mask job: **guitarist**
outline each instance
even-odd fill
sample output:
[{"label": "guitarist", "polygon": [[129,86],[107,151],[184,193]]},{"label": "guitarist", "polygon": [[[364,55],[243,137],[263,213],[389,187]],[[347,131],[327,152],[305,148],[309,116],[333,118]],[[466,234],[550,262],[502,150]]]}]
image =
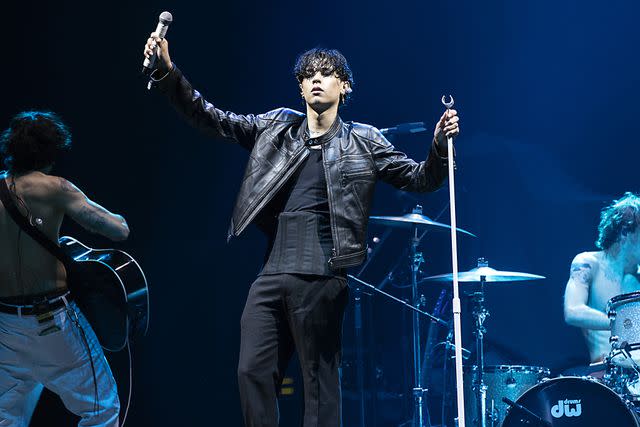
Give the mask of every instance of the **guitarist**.
[{"label": "guitarist", "polygon": [[[81,418],[80,426],[118,426],[119,402],[115,380],[93,330],[68,293],[65,268],[56,258],[18,227],[9,215],[5,204],[0,204],[0,426],[24,426],[28,424],[43,386],[59,395],[66,407]],[[65,179],[49,174],[57,156],[71,147],[71,133],[55,113],[31,111],[17,114],[0,138],[0,149],[7,171],[0,176],[0,185],[7,185],[11,199],[21,214],[54,242],[58,241],[60,227],[64,217],[68,216],[86,229],[114,240],[125,240],[130,231],[124,217],[112,213],[91,200],[74,185]]]}]

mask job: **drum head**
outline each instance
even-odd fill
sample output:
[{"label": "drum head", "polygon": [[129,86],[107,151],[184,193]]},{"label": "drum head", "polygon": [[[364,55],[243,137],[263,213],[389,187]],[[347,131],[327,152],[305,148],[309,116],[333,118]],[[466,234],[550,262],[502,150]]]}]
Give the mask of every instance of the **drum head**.
[{"label": "drum head", "polygon": [[[527,391],[515,402],[546,421],[548,426],[555,427],[600,427],[605,426],[628,427],[638,427],[638,423],[634,414],[617,394],[605,386],[593,380],[579,377],[562,377],[540,383]],[[539,426],[535,420],[516,408],[510,408],[504,420],[503,427]]]}]

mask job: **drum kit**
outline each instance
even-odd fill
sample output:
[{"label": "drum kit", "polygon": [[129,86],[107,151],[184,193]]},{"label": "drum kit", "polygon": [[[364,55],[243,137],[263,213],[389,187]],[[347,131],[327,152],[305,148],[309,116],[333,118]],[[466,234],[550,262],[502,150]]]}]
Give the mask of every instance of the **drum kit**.
[{"label": "drum kit", "polygon": [[[497,270],[490,267],[485,259],[479,258],[477,267],[458,273],[458,282],[462,283],[471,304],[475,342],[475,364],[464,366],[464,415],[466,425],[478,427],[560,427],[571,426],[590,427],[594,426],[640,427],[640,302],[640,292],[616,296],[609,301],[608,313],[611,323],[611,352],[602,365],[603,375],[599,378],[591,376],[561,376],[551,379],[551,371],[546,367],[513,365],[485,365],[484,354],[485,322],[490,314],[485,305],[485,288],[487,284],[541,280],[544,276],[522,272]],[[366,289],[383,295],[413,311],[413,386],[414,410],[412,425],[418,427],[430,427],[421,359],[422,349],[421,319],[428,318],[436,325],[451,328],[451,324],[421,309],[424,299],[418,292],[418,286],[429,283],[452,282],[453,274],[437,275],[418,280],[417,276],[424,259],[418,248],[420,241],[419,231],[449,231],[451,227],[433,220],[422,214],[422,208],[418,206],[409,214],[398,216],[375,216],[370,218],[372,224],[410,231],[411,303],[398,298],[352,275],[348,275],[356,284],[356,348],[358,348],[358,326],[362,326],[362,319],[358,317],[361,290]],[[361,426],[365,425],[364,396],[361,392]],[[362,392],[362,360],[358,364],[358,378]],[[449,332],[446,349],[454,349]],[[457,233],[474,237],[470,232],[457,228]],[[462,348],[464,360],[472,353]]]}]

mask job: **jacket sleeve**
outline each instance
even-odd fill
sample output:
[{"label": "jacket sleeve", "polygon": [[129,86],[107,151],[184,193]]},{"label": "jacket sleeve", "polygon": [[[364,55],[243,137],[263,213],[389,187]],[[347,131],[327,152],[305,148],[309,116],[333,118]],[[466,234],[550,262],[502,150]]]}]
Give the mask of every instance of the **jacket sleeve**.
[{"label": "jacket sleeve", "polygon": [[381,133],[378,129],[371,128],[369,135],[370,146],[378,176],[382,180],[401,190],[416,192],[427,192],[434,191],[442,186],[448,174],[448,158],[440,156],[435,145],[435,139],[432,143],[426,160],[419,162],[409,158],[406,154],[397,150]]},{"label": "jacket sleeve", "polygon": [[174,107],[192,126],[208,135],[225,138],[237,143],[248,150],[252,149],[257,136],[271,121],[264,115],[242,115],[218,109],[211,103],[204,99],[201,93],[194,89],[174,63],[172,70],[165,76],[158,80],[152,79],[159,92],[165,95]]}]

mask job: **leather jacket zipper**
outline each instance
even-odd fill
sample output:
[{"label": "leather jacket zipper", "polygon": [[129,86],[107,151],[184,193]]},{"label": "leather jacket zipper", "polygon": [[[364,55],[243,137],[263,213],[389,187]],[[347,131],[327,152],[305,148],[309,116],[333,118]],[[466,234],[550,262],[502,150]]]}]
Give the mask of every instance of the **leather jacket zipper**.
[{"label": "leather jacket zipper", "polygon": [[[237,231],[234,232],[234,236],[240,234],[244,229],[257,215],[287,181],[290,177],[295,172],[302,162],[308,155],[308,149],[303,145],[298,152],[294,153],[290,160],[283,168],[284,174],[273,179],[274,184],[258,197],[257,196],[254,205],[248,207],[246,211],[251,212],[247,217],[238,224]],[[300,153],[304,153],[305,151],[307,155],[303,155],[299,160]],[[291,165],[296,162],[299,162],[292,167]]]},{"label": "leather jacket zipper", "polygon": [[359,170],[348,172],[343,172],[341,176],[341,182],[344,187],[347,183],[348,179],[350,179],[370,177],[374,175],[374,171],[366,169],[364,170]]},{"label": "leather jacket zipper", "polygon": [[330,189],[330,176],[327,167],[325,163],[325,144],[323,144],[322,147],[323,167],[324,171],[327,190],[330,218],[330,223],[333,241],[332,256],[335,257],[338,255],[336,247],[340,246],[335,243],[339,241],[337,227],[335,223],[335,213],[334,209],[335,203],[333,199],[333,195]]}]

